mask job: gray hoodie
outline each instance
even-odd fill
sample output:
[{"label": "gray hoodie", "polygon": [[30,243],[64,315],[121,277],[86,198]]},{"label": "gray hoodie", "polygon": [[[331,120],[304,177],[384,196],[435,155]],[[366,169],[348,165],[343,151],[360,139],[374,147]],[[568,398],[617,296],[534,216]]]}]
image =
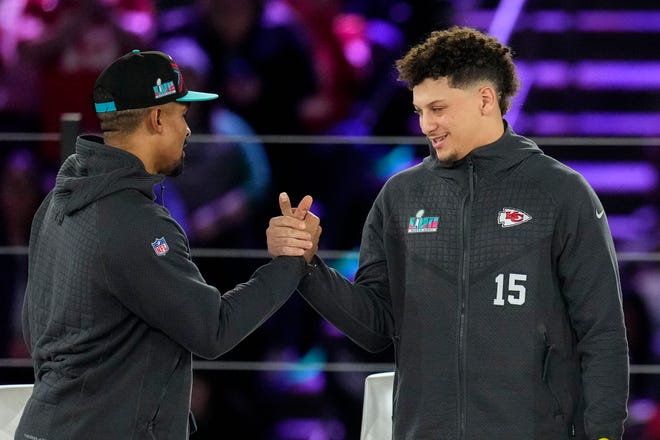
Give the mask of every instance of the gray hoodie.
[{"label": "gray hoodie", "polygon": [[187,439],[192,375],[192,354],[208,359],[215,358],[228,351],[260,325],[286,301],[306,273],[306,265],[301,257],[279,257],[258,268],[249,280],[224,293],[207,284],[191,259],[189,245],[184,232],[164,207],[154,203],[153,187],[164,177],[148,174],[139,160],[128,152],[105,145],[97,136],[78,137],[76,152],[65,161],[58,174],[55,188],[45,199],[33,220],[29,252],[29,277],[23,312],[24,336],[34,361],[35,387],[18,427],[15,439],[69,440],[74,439]]},{"label": "gray hoodie", "polygon": [[546,155],[530,140],[517,135],[509,127],[498,141],[473,150],[465,159],[450,165],[439,162],[433,153],[420,164],[391,177],[379,194],[364,225],[359,267],[353,284],[319,260],[318,269],[301,283],[300,293],[322,315],[363,348],[375,352],[394,344],[395,370],[393,405],[393,438],[397,440],[594,440],[602,437],[619,440],[623,434],[628,386],[627,346],[616,255],[603,208],[594,191],[580,175]]}]

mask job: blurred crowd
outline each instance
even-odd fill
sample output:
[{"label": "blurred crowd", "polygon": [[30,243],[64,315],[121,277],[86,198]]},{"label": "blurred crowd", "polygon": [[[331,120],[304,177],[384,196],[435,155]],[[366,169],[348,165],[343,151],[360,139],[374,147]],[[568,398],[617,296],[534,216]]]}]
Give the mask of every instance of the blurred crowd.
[{"label": "blurred crowd", "polygon": [[[450,1],[357,0],[195,0],[183,1],[129,0],[11,0],[0,5],[0,131],[57,133],[64,113],[81,114],[80,132],[98,132],[98,127],[89,95],[96,77],[109,62],[134,48],[162,50],[174,56],[189,86],[220,93],[221,99],[212,105],[194,106],[188,119],[193,133],[231,136],[270,135],[407,135],[419,133],[407,90],[394,77],[393,60],[432,29],[451,24]],[[343,194],[347,191],[370,200],[382,181],[421,151],[405,144],[392,154],[385,149],[361,146],[263,145],[257,142],[201,142],[188,150],[190,173],[167,185],[167,204],[187,230],[194,246],[251,247],[263,245],[262,235],[253,233],[272,212],[265,213],[259,208],[281,190],[289,190],[294,197],[305,191],[316,195],[315,210],[337,228],[326,229],[323,244],[338,248],[355,246],[366,207],[354,204]],[[59,143],[43,141],[33,148],[46,170],[56,169],[62,158]],[[352,164],[342,169],[346,174],[340,186],[328,192],[326,183],[350,153]]]},{"label": "blurred crowd", "polygon": [[[394,60],[430,31],[452,25],[452,1],[432,0],[6,0],[0,2],[0,203],[0,247],[26,247],[32,215],[53,182],[53,175],[61,160],[61,146],[52,140],[6,141],[1,132],[58,133],[63,113],[79,113],[81,132],[99,132],[90,97],[94,80],[107,64],[132,49],[165,51],[177,61],[189,88],[217,92],[221,98],[211,104],[193,105],[187,117],[194,139],[186,152],[186,172],[155,190],[158,198],[185,228],[193,247],[264,249],[267,219],[277,214],[277,194],[285,190],[296,200],[310,192],[315,198],[314,211],[320,215],[324,229],[320,249],[355,250],[359,244],[361,226],[376,192],[389,176],[429,153],[425,145],[263,144],[257,136],[276,135],[412,136],[420,134],[407,89],[396,82]],[[358,438],[364,377],[362,373],[327,373],[320,371],[255,373],[257,381],[235,372],[198,371],[192,402],[201,429],[195,439],[213,438],[234,423],[245,438],[281,440]],[[279,312],[224,359],[294,362],[390,362],[391,352],[371,356],[361,352],[295,297]],[[631,358],[633,364],[658,364],[660,350],[660,266],[657,262],[622,262],[622,279]],[[27,270],[26,257],[22,252],[0,253],[0,357],[27,358],[20,331],[20,310]],[[660,439],[659,375],[632,375],[630,437],[639,440]],[[629,251],[660,252],[660,181],[639,208],[650,226],[643,240],[616,243],[618,248]],[[255,262],[200,259],[200,268],[211,283],[229,288],[256,268]],[[648,151],[647,160],[660,170],[658,148]],[[336,266],[349,274],[353,265],[337,259]],[[219,135],[227,138],[203,137],[196,141],[194,135]]]},{"label": "blurred crowd", "polygon": [[[324,217],[324,249],[353,249],[359,242],[361,224],[378,187],[396,168],[397,157],[409,163],[417,152],[412,145],[402,145],[392,152],[380,146],[340,145],[263,144],[254,135],[418,135],[407,90],[395,81],[393,63],[405,49],[435,27],[446,27],[450,21],[450,4],[444,1],[258,0],[168,0],[13,0],[0,2],[0,132],[58,133],[63,113],[80,114],[79,132],[99,132],[90,96],[95,79],[107,64],[132,49],[165,51],[176,60],[190,89],[214,91],[222,97],[215,103],[192,106],[187,118],[193,135],[221,135],[228,139],[192,138],[186,153],[186,172],[155,190],[158,201],[168,208],[187,231],[192,247],[249,248],[264,249],[267,220],[277,213],[277,194],[283,190],[298,198],[307,193],[315,195],[314,210]],[[289,372],[218,372],[197,370],[192,405],[200,429],[194,438],[216,438],[219,430],[241,432],[244,439],[357,438],[365,373]],[[310,362],[392,361],[390,352],[367,358],[296,297],[223,360]],[[1,245],[13,248],[27,245],[31,216],[50,187],[62,157],[62,146],[54,140],[1,141],[0,160],[4,164],[0,219],[3,223]],[[21,336],[20,311],[27,270],[26,256],[19,251],[1,255],[0,358],[27,358]],[[198,262],[206,278],[223,290],[250,274],[260,261],[204,258]]]}]

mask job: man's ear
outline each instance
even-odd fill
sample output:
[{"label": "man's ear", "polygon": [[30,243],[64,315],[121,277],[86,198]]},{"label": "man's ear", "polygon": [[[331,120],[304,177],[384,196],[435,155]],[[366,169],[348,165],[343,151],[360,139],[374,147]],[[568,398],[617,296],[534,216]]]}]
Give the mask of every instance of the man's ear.
[{"label": "man's ear", "polygon": [[499,108],[498,96],[497,93],[493,87],[489,85],[484,85],[479,89],[479,93],[480,101],[481,111],[483,115],[487,115],[491,113],[495,110]]},{"label": "man's ear", "polygon": [[161,132],[163,127],[161,119],[162,113],[162,109],[159,107],[155,107],[149,110],[148,124],[151,129],[157,132]]}]

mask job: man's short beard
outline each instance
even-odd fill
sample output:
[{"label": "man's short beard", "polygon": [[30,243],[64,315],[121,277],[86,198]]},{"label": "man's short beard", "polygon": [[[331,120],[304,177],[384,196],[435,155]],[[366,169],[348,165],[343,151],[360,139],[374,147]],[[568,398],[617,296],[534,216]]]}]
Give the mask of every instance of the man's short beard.
[{"label": "man's short beard", "polygon": [[184,166],[184,159],[183,154],[180,160],[173,169],[168,172],[167,175],[169,177],[174,177],[178,176],[183,172]]},{"label": "man's short beard", "polygon": [[454,164],[460,160],[461,159],[457,159],[458,155],[456,153],[452,153],[447,157],[442,159],[438,158],[436,153],[436,157],[440,163],[441,163],[445,166],[453,166]]}]

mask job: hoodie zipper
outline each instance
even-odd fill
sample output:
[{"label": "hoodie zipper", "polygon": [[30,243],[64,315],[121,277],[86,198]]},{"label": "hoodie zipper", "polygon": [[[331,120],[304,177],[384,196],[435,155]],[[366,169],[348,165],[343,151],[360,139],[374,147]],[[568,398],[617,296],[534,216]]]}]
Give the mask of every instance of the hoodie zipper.
[{"label": "hoodie zipper", "polygon": [[168,390],[170,383],[176,372],[181,362],[182,356],[180,353],[175,364],[168,377],[161,391],[157,404],[155,411],[147,424],[147,429],[150,436],[152,440],[156,440],[156,436],[154,431],[156,422],[160,411],[161,406],[164,400]]},{"label": "hoodie zipper", "polygon": [[473,161],[468,157],[467,162],[468,184],[468,193],[463,201],[462,218],[461,249],[462,253],[460,270],[459,270],[461,278],[459,283],[460,289],[459,293],[460,303],[460,307],[458,341],[458,375],[459,381],[458,398],[459,420],[459,433],[458,440],[465,439],[467,403],[467,382],[465,376],[467,367],[466,352],[465,335],[467,327],[467,307],[469,292],[469,273],[471,242],[470,238],[471,224],[471,210],[474,199],[474,184],[475,178]]}]

